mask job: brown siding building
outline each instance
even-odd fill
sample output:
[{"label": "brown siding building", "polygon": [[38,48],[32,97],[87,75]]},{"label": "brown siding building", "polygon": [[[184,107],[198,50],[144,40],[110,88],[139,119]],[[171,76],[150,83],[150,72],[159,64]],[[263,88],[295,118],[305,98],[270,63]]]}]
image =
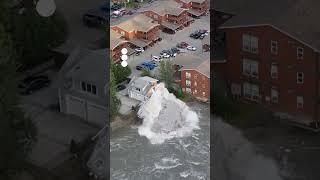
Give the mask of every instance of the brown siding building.
[{"label": "brown siding building", "polygon": [[[273,8],[273,13],[267,13],[263,11],[254,14],[250,14],[246,7],[239,8],[235,0],[234,3],[228,3],[216,4],[219,9],[225,9],[222,7],[228,7],[229,12],[235,13],[235,16],[221,26],[216,35],[214,40],[220,44],[216,44],[213,64],[214,70],[223,74],[227,82],[231,95],[236,99],[250,103],[258,104],[273,111],[275,115],[281,118],[290,120],[296,124],[317,129],[320,127],[319,120],[320,105],[319,96],[319,58],[320,40],[315,36],[316,32],[320,32],[320,26],[315,24],[309,23],[310,19],[306,17],[302,18],[291,9],[283,4],[280,5],[288,8],[285,14],[280,14],[285,10],[277,10],[277,8]],[[261,7],[261,4],[256,3],[251,6]]]},{"label": "brown siding building", "polygon": [[177,2],[182,4],[182,8],[184,8],[188,9],[188,11],[189,15],[193,16],[198,17],[204,14],[208,11],[209,7],[209,0],[176,0]]}]

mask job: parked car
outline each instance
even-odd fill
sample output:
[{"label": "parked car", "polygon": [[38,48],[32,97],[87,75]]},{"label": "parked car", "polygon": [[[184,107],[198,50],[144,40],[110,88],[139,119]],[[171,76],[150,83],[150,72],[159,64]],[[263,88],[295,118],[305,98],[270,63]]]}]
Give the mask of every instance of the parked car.
[{"label": "parked car", "polygon": [[46,76],[31,76],[26,78],[20,82],[19,81],[18,87],[20,94],[26,95],[27,94],[31,94],[36,91],[49,86],[50,82],[49,78]]},{"label": "parked car", "polygon": [[144,49],[142,48],[136,48],[135,51],[138,52],[144,52]]},{"label": "parked car", "polygon": [[153,55],[152,60],[159,62],[161,61],[161,60],[160,56],[154,56]]},{"label": "parked car", "polygon": [[127,87],[123,84],[118,84],[120,85],[117,85],[116,89],[118,92],[125,89]]},{"label": "parked car", "polygon": [[164,53],[160,55],[160,58],[169,58],[171,56],[169,55],[170,54]]},{"label": "parked car", "polygon": [[119,17],[123,16],[126,12],[127,11],[123,8],[115,11],[113,11],[112,16]]},{"label": "parked car", "polygon": [[109,13],[106,12],[100,9],[92,9],[90,10],[89,10],[84,14],[82,18],[83,22],[86,26],[93,27],[98,27],[107,24],[109,20]]},{"label": "parked car", "polygon": [[192,51],[196,51],[196,48],[192,46],[188,46],[187,49],[188,50]]},{"label": "parked car", "polygon": [[141,70],[145,68],[144,67],[140,65],[137,65],[136,68],[137,70]]},{"label": "parked car", "polygon": [[180,53],[180,50],[178,48],[174,47],[172,49],[171,47],[171,52],[174,54]]},{"label": "parked car", "polygon": [[198,38],[201,39],[205,39],[203,38],[207,35],[203,34],[200,34],[202,35]]},{"label": "parked car", "polygon": [[178,43],[177,46],[178,48],[182,48],[182,49],[186,48],[189,44],[185,42],[180,42],[182,43]]}]

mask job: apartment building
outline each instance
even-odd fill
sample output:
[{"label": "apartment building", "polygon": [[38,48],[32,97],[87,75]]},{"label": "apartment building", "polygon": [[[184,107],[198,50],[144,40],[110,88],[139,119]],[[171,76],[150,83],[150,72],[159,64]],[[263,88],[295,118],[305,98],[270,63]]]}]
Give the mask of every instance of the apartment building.
[{"label": "apartment building", "polygon": [[152,46],[155,42],[159,40],[159,24],[152,21],[154,20],[148,17],[143,14],[139,14],[117,25],[111,26],[112,30],[118,33],[126,40],[131,44],[134,46],[143,48],[147,48],[148,46]]},{"label": "apartment building", "polygon": [[122,35],[111,29],[110,32],[110,49],[113,62],[115,62],[115,63],[120,61],[121,54],[121,50],[122,48],[126,48],[128,49],[129,44],[128,44],[129,42],[122,37]]},{"label": "apartment building", "polygon": [[[221,26],[216,34],[216,44],[213,64],[214,70],[222,73],[227,81],[231,95],[236,99],[249,103],[254,103],[259,104],[273,111],[275,115],[281,118],[290,120],[298,125],[314,128],[319,128],[319,114],[320,110],[319,91],[319,57],[320,41],[316,33],[320,31],[320,26],[310,23],[310,19],[298,15],[296,11],[289,8],[286,13],[281,15],[281,18],[275,17],[282,12],[276,9],[274,13],[257,13],[253,16],[250,12],[245,11],[246,7],[240,8],[229,9],[230,12],[236,12],[236,15]],[[225,4],[225,7],[235,7],[237,2]],[[255,4],[257,7],[262,5]],[[223,6],[216,5],[221,8]]]},{"label": "apartment building", "polygon": [[188,16],[187,9],[181,8],[179,4],[173,0],[164,0],[162,1],[157,1],[153,2],[148,8],[147,6],[146,10],[142,13],[151,18],[156,22],[160,24],[163,31],[170,33],[174,33],[179,30],[186,26],[187,26],[194,20],[189,17]]},{"label": "apartment building", "polygon": [[210,60],[205,57],[197,56],[189,54],[184,54],[186,55],[180,55],[176,57],[173,61],[175,65],[176,69],[176,75],[175,73],[176,81],[179,84],[183,91],[190,94],[196,98],[202,101],[209,101],[210,97]]},{"label": "apartment building", "polygon": [[182,4],[182,6],[180,7],[188,9],[188,13],[190,16],[197,17],[201,16],[207,12],[209,8],[209,0],[176,0],[177,2]]}]

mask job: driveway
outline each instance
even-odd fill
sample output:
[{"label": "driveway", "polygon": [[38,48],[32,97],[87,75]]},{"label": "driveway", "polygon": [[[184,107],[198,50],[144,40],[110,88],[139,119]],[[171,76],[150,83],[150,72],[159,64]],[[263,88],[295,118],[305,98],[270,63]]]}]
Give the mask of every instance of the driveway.
[{"label": "driveway", "polygon": [[52,81],[49,87],[38,91],[30,95],[21,97],[20,101],[20,105],[28,117],[29,117],[35,122],[38,129],[38,142],[36,143],[30,156],[30,161],[36,165],[46,168],[51,169],[55,167],[70,157],[69,148],[69,144],[72,138],[73,140],[80,141],[86,138],[90,135],[96,134],[100,130],[87,124],[78,118],[60,113],[58,108],[57,81],[57,72],[52,70],[46,72],[46,73]]},{"label": "driveway", "polygon": [[67,41],[61,46],[57,48],[58,51],[64,53],[68,53],[72,51],[75,47],[80,45],[85,46],[90,42],[95,41],[104,36],[106,32],[101,29],[89,28],[84,25],[82,21],[82,16],[87,10],[97,8],[103,3],[103,0],[67,0],[69,1],[61,0],[55,0],[57,8],[57,10],[63,14],[67,22],[69,34]]}]

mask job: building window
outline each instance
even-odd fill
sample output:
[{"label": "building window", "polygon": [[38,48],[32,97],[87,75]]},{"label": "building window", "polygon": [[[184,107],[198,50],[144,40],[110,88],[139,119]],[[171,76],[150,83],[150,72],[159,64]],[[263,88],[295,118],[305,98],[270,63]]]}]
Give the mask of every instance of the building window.
[{"label": "building window", "polygon": [[197,86],[197,82],[195,80],[194,84],[195,88]]},{"label": "building window", "polygon": [[194,93],[196,96],[197,94],[197,90],[195,88]]},{"label": "building window", "polygon": [[304,73],[302,72],[297,72],[297,84],[303,84],[304,82]]},{"label": "building window", "polygon": [[277,41],[273,41],[272,39],[271,44],[271,53],[274,54],[278,54],[278,42]]},{"label": "building window", "polygon": [[205,89],[205,84],[202,84],[202,88]]},{"label": "building window", "polygon": [[297,96],[297,108],[299,109],[303,109],[304,103],[304,101],[303,96]]},{"label": "building window", "polygon": [[279,95],[277,90],[273,89],[271,89],[271,101],[274,103],[278,103],[278,101]]},{"label": "building window", "polygon": [[124,36],[125,34],[125,32],[124,31],[120,31],[120,34]]},{"label": "building window", "polygon": [[301,47],[297,47],[297,59],[303,59],[304,53],[304,49]]},{"label": "building window", "polygon": [[245,98],[256,101],[259,100],[259,86],[252,84],[248,83],[244,83],[243,86],[243,91]]},{"label": "building window", "polygon": [[258,77],[258,63],[259,62],[248,59],[243,59],[243,74],[253,77],[259,78]]},{"label": "building window", "polygon": [[81,87],[82,91],[90,93],[96,95],[97,93],[97,89],[95,85],[89,83],[83,82],[81,82]]},{"label": "building window", "polygon": [[191,89],[190,88],[186,88],[186,92],[189,93],[191,93]]},{"label": "building window", "polygon": [[202,76],[202,81],[205,81],[205,76]]},{"label": "building window", "polygon": [[278,65],[276,63],[272,63],[271,66],[271,72],[270,70],[271,74],[271,78],[273,79],[277,79],[278,77]]},{"label": "building window", "polygon": [[194,76],[194,79],[197,79],[198,75],[196,73]]},{"label": "building window", "polygon": [[206,96],[206,93],[205,92],[201,93],[204,95],[202,96]]},{"label": "building window", "polygon": [[243,50],[246,51],[254,53],[258,53],[258,38],[254,36],[247,34],[243,34],[242,39]]},{"label": "building window", "polygon": [[191,77],[191,73],[187,72],[185,74],[187,79],[190,79]]},{"label": "building window", "polygon": [[186,80],[186,86],[190,87],[191,85],[191,81],[190,80]]}]

